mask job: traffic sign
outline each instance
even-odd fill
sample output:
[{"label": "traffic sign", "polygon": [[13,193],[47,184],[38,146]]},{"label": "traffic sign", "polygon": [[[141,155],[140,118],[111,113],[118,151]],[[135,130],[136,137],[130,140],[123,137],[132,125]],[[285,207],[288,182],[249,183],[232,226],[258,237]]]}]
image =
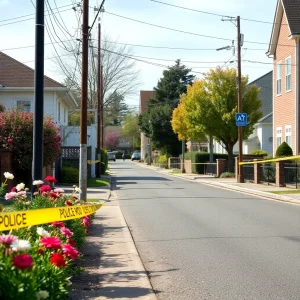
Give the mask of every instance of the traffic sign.
[{"label": "traffic sign", "polygon": [[247,113],[237,113],[236,116],[236,126],[247,126],[247,116],[248,118]]}]

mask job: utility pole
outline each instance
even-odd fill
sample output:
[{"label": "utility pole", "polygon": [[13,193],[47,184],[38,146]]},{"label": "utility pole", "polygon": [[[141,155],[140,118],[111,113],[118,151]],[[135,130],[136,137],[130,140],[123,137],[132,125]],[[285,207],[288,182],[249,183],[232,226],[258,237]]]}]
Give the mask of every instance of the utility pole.
[{"label": "utility pole", "polygon": [[101,72],[100,76],[101,80],[101,85],[100,89],[101,95],[100,99],[101,103],[100,102],[101,114],[101,148],[105,147],[104,146],[104,111],[103,113],[104,107],[104,103],[103,82],[103,65],[101,65]]},{"label": "utility pole", "polygon": [[87,191],[87,108],[88,86],[88,38],[89,34],[88,30],[89,10],[89,0],[83,0],[83,13],[82,36],[82,75],[81,98],[80,137],[80,155],[79,178],[79,183],[81,191],[80,195],[80,199],[86,201]]},{"label": "utility pole", "polygon": [[[238,83],[238,113],[242,113],[242,96],[241,75],[241,42],[240,21],[240,16],[237,16],[237,44],[238,50],[237,48],[238,64],[238,79],[237,77]],[[238,136],[239,156],[239,162],[243,162],[243,133],[242,126],[238,126]],[[239,164],[238,168],[238,172],[239,172],[238,176],[238,180],[239,184],[244,182],[243,170],[243,166]]]},{"label": "utility pole", "polygon": [[102,120],[101,115],[101,49],[101,25],[99,21],[98,26],[98,67],[97,72],[98,70],[97,91],[97,154],[99,162],[99,163],[96,164],[96,177],[99,178],[101,177],[101,124]]},{"label": "utility pole", "polygon": [[32,173],[32,180],[42,180],[43,160],[43,127],[44,105],[44,0],[36,0],[36,14],[35,37],[35,64],[34,83],[35,87],[34,96],[34,114],[33,137],[33,150]]}]

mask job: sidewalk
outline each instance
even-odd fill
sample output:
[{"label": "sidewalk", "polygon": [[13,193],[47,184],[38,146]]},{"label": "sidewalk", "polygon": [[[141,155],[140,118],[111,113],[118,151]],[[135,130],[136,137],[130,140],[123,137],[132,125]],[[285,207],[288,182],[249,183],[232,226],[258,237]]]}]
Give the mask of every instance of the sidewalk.
[{"label": "sidewalk", "polygon": [[[274,185],[260,184],[256,184],[248,182],[244,183],[237,183],[235,178],[217,178],[210,175],[173,173],[173,170],[159,168],[143,164],[140,164],[141,166],[150,168],[159,172],[170,176],[179,177],[184,179],[214,186],[214,187],[218,187],[237,191],[258,196],[263,197],[274,200],[287,202],[296,204],[300,204],[300,192],[295,194],[288,193],[295,190],[295,189],[284,187],[277,187]],[[278,192],[278,191],[282,192],[279,194],[271,193],[274,192]],[[285,195],[284,192],[287,192]]]},{"label": "sidewalk", "polygon": [[88,188],[87,199],[99,199],[99,202],[105,202],[104,206],[96,212],[85,245],[82,250],[85,257],[77,264],[84,269],[83,273],[72,278],[72,286],[71,299],[77,300],[86,299],[116,299],[125,300],[129,299],[146,300],[157,300],[155,296],[144,268],[118,203],[116,192],[111,192],[110,187],[101,187],[99,188]]}]

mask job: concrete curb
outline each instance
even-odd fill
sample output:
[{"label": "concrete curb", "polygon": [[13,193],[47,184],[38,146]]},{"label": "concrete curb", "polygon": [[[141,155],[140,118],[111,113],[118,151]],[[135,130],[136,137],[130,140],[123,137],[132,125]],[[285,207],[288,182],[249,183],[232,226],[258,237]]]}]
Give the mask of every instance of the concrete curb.
[{"label": "concrete curb", "polygon": [[244,193],[261,197],[268,198],[269,200],[273,200],[290,203],[293,204],[300,204],[300,200],[295,199],[288,196],[275,194],[267,192],[255,190],[247,188],[232,185],[215,181],[206,180],[199,176],[191,176],[187,177],[186,175],[177,174],[173,174],[160,169],[160,168],[153,167],[149,166],[144,166],[152,169],[161,173],[167,174],[167,175],[184,179],[184,180],[193,181],[197,179],[201,179],[202,180],[197,183],[202,183],[208,185],[214,186],[214,187],[226,189]]}]

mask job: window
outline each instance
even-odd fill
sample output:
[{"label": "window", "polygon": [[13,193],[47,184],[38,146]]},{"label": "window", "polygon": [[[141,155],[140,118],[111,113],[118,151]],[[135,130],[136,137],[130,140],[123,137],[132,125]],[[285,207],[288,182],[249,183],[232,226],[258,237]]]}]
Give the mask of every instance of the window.
[{"label": "window", "polygon": [[30,112],[31,110],[31,101],[24,101],[18,100],[16,103],[16,105],[19,111],[24,112]]},{"label": "window", "polygon": [[61,117],[60,119],[61,115],[61,105],[59,101],[58,103],[58,120],[60,123]]},{"label": "window", "polygon": [[277,127],[276,130],[276,144],[277,148],[281,145],[282,141],[282,129],[281,127]]},{"label": "window", "polygon": [[68,109],[64,108],[64,123],[66,123],[67,119],[67,110]]},{"label": "window", "polygon": [[291,57],[288,57],[286,60],[286,69],[285,67],[286,73],[286,91],[291,91],[291,78],[292,68],[291,61]]},{"label": "window", "polygon": [[276,73],[277,89],[277,95],[281,95],[281,72],[282,74],[281,68],[282,70],[282,65],[281,61],[277,63]]},{"label": "window", "polygon": [[292,139],[291,134],[291,125],[286,125],[285,128],[285,140],[287,144],[291,147],[292,147],[292,142],[291,137]]}]

